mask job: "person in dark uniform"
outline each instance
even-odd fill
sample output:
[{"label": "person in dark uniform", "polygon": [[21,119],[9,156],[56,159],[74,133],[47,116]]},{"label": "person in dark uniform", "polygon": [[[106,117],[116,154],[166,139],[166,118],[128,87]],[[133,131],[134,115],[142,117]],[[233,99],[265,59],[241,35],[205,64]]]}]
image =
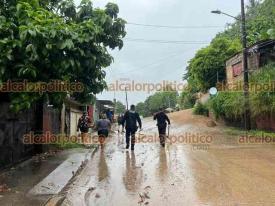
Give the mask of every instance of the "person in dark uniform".
[{"label": "person in dark uniform", "polygon": [[118,132],[120,132],[120,125],[122,128],[122,132],[124,132],[124,129],[122,124],[123,118],[123,114],[119,114],[118,119],[117,117],[118,127]]},{"label": "person in dark uniform", "polygon": [[84,111],[82,116],[80,117],[78,121],[77,129],[78,133],[80,130],[81,134],[81,140],[83,144],[87,143],[89,135],[88,132],[89,132],[89,128],[92,126],[90,125],[92,122],[86,111]]},{"label": "person in dark uniform", "polygon": [[159,135],[160,140],[160,144],[164,147],[165,147],[165,142],[166,134],[167,122],[169,126],[170,124],[170,120],[166,114],[164,112],[162,108],[161,108],[158,113],[157,112],[154,116],[154,120],[157,120],[157,124]]},{"label": "person in dark uniform", "polygon": [[142,127],[142,123],[139,115],[135,110],[135,105],[131,105],[130,110],[126,111],[123,117],[122,123],[123,129],[125,126],[126,130],[126,149],[129,149],[130,139],[130,135],[131,137],[131,150],[134,150],[135,142],[135,134],[138,128],[137,123],[138,123],[140,130]]}]

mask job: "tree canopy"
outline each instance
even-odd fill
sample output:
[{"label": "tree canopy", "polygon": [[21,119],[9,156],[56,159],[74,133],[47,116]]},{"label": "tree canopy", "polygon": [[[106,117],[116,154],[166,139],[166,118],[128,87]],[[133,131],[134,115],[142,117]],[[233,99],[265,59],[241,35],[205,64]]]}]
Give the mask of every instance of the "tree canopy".
[{"label": "tree canopy", "polygon": [[126,108],[124,104],[122,102],[118,101],[117,100],[115,107],[115,109],[116,113],[120,114],[125,112]]},{"label": "tree canopy", "polygon": [[159,111],[160,108],[175,108],[175,107],[177,103],[177,98],[178,94],[177,91],[175,91],[169,90],[171,91],[167,91],[157,92],[154,94],[146,98],[145,102],[141,102],[137,104],[136,109],[141,115],[145,116],[149,116],[158,111]]},{"label": "tree canopy", "polygon": [[[51,80],[59,80],[73,83],[78,82],[82,83],[84,87],[84,91],[71,93],[69,95],[79,101],[85,103],[90,102],[95,94],[101,92],[106,88],[105,75],[104,69],[112,63],[113,59],[107,49],[123,48],[123,38],[126,34],[125,29],[125,21],[118,17],[119,9],[117,5],[109,2],[104,9],[94,8],[90,0],[82,0],[79,6],[75,5],[73,0],[5,0],[0,2],[0,84],[9,80],[18,82],[19,81],[27,80],[31,82],[51,82]],[[17,111],[28,108],[34,103],[42,99],[47,98],[53,105],[60,106],[68,94],[67,92],[49,92],[41,94],[35,93],[21,92],[23,93],[11,93],[10,97],[12,104],[12,110]]]},{"label": "tree canopy", "polygon": [[239,51],[241,47],[239,41],[232,42],[232,40],[225,38],[220,37],[213,40],[209,46],[198,51],[193,59],[190,60],[188,68],[188,73],[186,77],[187,79],[190,78],[190,84],[192,81],[196,83],[196,87],[198,90],[205,91],[211,87],[216,85],[218,76],[219,80],[224,80],[226,75],[225,72],[225,63],[228,58]]}]

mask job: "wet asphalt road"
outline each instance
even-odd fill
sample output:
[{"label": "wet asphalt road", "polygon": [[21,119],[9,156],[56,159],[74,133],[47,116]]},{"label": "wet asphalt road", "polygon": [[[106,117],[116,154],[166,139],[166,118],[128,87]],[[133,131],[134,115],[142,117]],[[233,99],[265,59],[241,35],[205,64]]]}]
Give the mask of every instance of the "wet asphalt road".
[{"label": "wet asphalt road", "polygon": [[[180,206],[184,205],[191,206],[211,205],[232,206],[244,205],[251,206],[265,205],[270,206],[275,205],[275,145],[265,145],[247,146],[235,144],[233,140],[225,135],[215,136],[213,142],[206,147],[194,147],[189,144],[175,143],[168,143],[164,149],[158,143],[153,141],[137,143],[134,152],[125,150],[124,134],[114,133],[105,146],[97,151],[78,177],[68,189],[67,198],[62,205],[89,206],[126,206],[139,205],[168,206]],[[189,125],[173,125],[170,132],[170,136],[191,132],[201,132],[208,129]],[[139,135],[155,136],[157,131],[154,122],[148,119],[144,123],[144,129]]]}]

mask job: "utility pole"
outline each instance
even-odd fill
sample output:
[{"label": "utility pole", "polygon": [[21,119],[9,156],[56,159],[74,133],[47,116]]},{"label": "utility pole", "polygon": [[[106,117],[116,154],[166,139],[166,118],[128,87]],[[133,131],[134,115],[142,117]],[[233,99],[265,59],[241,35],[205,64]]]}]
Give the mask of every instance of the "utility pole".
[{"label": "utility pole", "polygon": [[244,99],[244,107],[245,112],[244,117],[244,125],[246,130],[250,130],[251,129],[250,114],[249,92],[249,80],[248,63],[247,56],[248,58],[247,43],[247,37],[246,26],[245,7],[244,0],[241,0],[241,19],[235,17],[222,11],[218,10],[211,11],[211,13],[218,14],[222,14],[233,18],[237,20],[237,21],[241,21],[241,26],[242,46],[243,52],[242,50],[243,58],[243,77],[244,85],[243,83]]},{"label": "utility pole", "polygon": [[117,103],[115,93],[114,91],[114,114],[116,114]]},{"label": "utility pole", "polygon": [[126,108],[128,111],[128,99],[127,92],[127,88],[125,86],[125,90],[126,100]]},{"label": "utility pole", "polygon": [[249,86],[248,67],[248,63],[247,56],[248,58],[247,47],[247,39],[246,26],[245,9],[244,0],[241,0],[241,29],[242,37],[243,55],[243,73],[244,71],[243,77],[244,83],[243,87],[244,91],[244,95],[245,105],[244,104],[245,110],[245,115],[244,119],[245,127],[246,130],[250,130],[251,129],[250,114],[249,92]]}]

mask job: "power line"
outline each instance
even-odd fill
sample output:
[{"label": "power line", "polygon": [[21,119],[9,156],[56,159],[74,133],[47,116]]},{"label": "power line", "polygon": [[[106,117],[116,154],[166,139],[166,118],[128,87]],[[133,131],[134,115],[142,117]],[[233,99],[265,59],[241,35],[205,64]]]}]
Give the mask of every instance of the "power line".
[{"label": "power line", "polygon": [[135,42],[153,43],[157,43],[172,44],[209,44],[209,41],[180,41],[176,40],[178,41],[170,40],[161,40],[145,39],[141,39],[129,38],[125,38],[125,40]]},{"label": "power line", "polygon": [[157,66],[162,64],[162,62],[172,58],[181,56],[182,55],[186,52],[190,51],[191,49],[195,49],[193,48],[189,48],[183,51],[179,51],[171,53],[171,55],[167,55],[164,57],[160,59],[158,59],[158,60],[146,65],[140,66],[140,69],[136,70],[138,69],[133,69],[129,71],[126,71],[118,73],[119,75],[122,74],[131,74],[133,72],[137,72],[148,69],[148,68]]},{"label": "power line", "polygon": [[[182,55],[182,53],[187,51],[189,50],[182,51],[178,51],[177,49],[177,51],[166,54],[165,57],[160,58],[156,60],[155,61],[145,65],[139,67],[142,68],[138,70],[142,70],[146,68],[146,69],[155,65],[157,65],[161,63],[159,62],[165,61],[170,58],[174,57],[175,56]],[[118,73],[118,74],[122,74],[131,72],[136,70],[137,69],[133,69],[131,70],[126,72],[126,71]]]},{"label": "power line", "polygon": [[165,56],[167,57],[158,60],[158,61],[151,63],[150,64],[141,66],[140,69],[136,70],[138,69],[131,69],[133,70],[117,73],[120,74],[128,74],[133,72],[137,72],[148,69],[149,68],[155,66],[161,65],[163,61],[164,61],[171,58],[177,57],[183,54],[181,53],[177,52],[179,53],[169,56]]},{"label": "power line", "polygon": [[162,28],[179,29],[198,29],[213,28],[213,29],[216,28],[223,28],[226,26],[209,26],[211,25],[207,26],[179,26],[165,25],[161,25],[145,24],[135,23],[131,22],[127,22],[128,25],[139,26],[147,27]]}]

